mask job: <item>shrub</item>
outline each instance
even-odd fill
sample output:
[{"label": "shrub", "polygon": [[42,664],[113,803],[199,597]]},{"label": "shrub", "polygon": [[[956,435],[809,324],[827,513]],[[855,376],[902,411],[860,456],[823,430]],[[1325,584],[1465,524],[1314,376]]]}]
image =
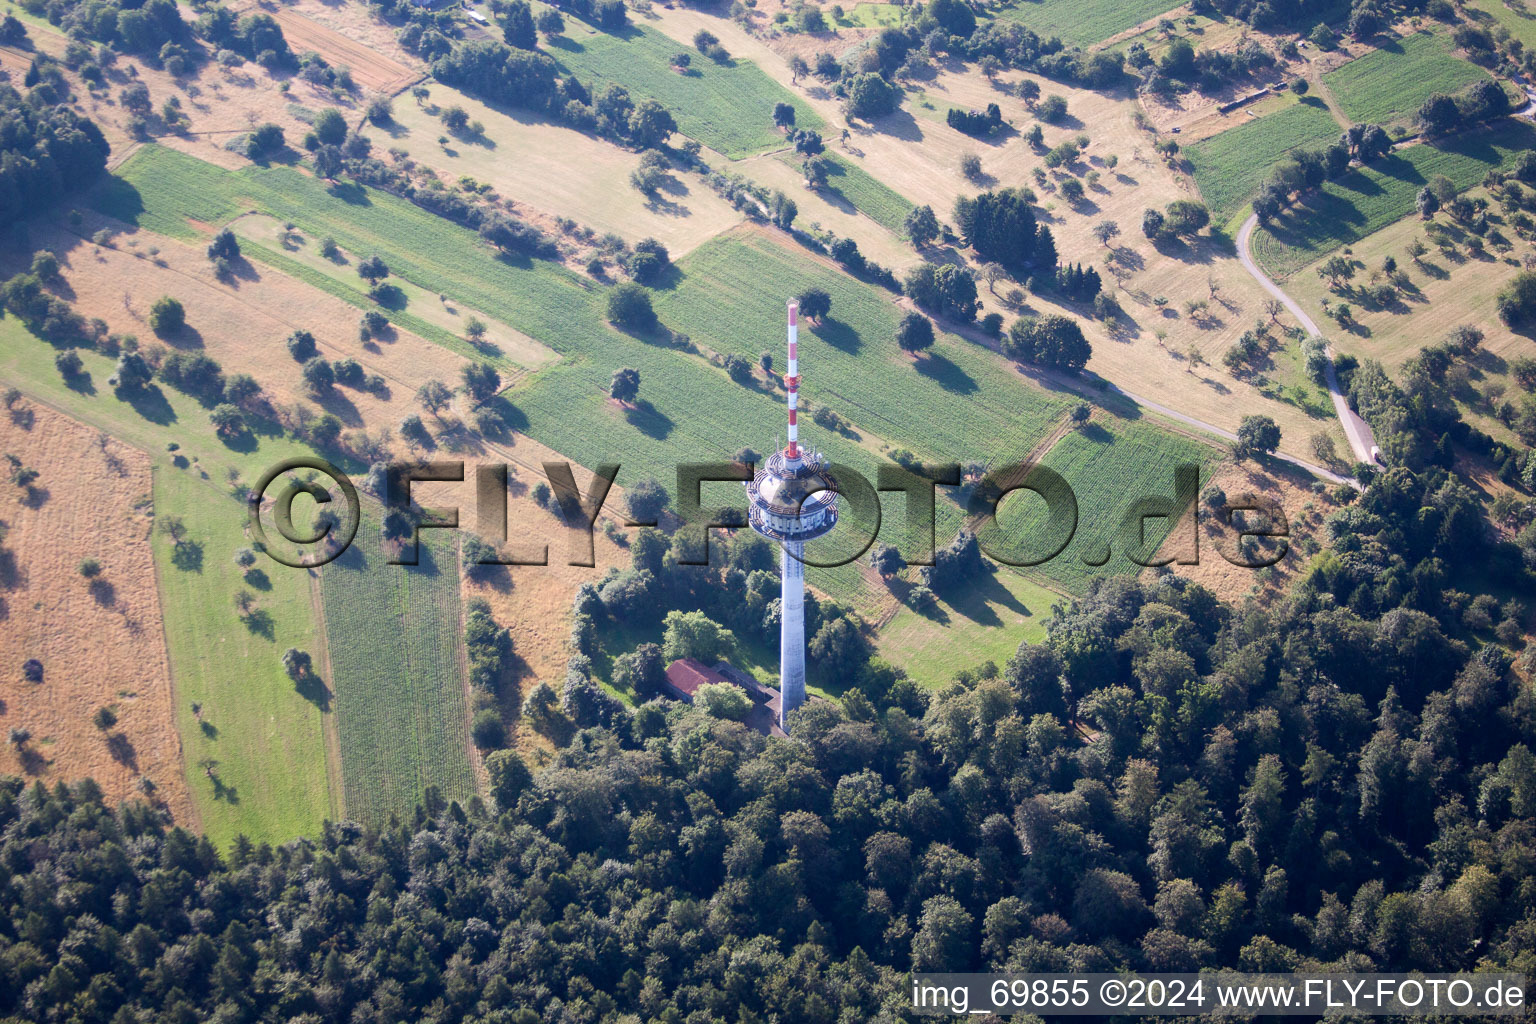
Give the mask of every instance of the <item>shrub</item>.
[{"label": "shrub", "polygon": [[507,735],[505,727],[498,712],[490,707],[476,713],[472,721],[471,733],[473,741],[477,747],[483,750],[490,749],[498,749],[506,746]]},{"label": "shrub", "polygon": [[607,300],[607,315],[609,320],[617,326],[632,330],[648,330],[655,327],[657,322],[648,290],[635,282],[625,282],[614,287],[609,293]]},{"label": "shrub", "polygon": [[172,335],[180,331],[185,324],[185,309],[178,299],[168,296],[161,296],[152,306],[149,318],[150,327],[159,335]]}]

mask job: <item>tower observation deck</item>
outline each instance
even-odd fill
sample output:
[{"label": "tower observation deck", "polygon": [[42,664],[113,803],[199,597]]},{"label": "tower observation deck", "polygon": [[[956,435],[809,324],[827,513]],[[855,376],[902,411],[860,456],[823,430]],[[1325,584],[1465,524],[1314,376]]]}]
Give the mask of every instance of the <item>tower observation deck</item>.
[{"label": "tower observation deck", "polygon": [[796,302],[788,302],[788,361],[784,380],[788,397],[788,433],[785,447],[769,456],[758,468],[752,481],[747,483],[749,525],[758,533],[781,546],[781,607],[780,726],[788,732],[788,714],[806,701],[804,607],[804,543],[826,535],[836,526],[838,513],[834,480],[822,455],[799,447],[797,418],[799,385]]}]

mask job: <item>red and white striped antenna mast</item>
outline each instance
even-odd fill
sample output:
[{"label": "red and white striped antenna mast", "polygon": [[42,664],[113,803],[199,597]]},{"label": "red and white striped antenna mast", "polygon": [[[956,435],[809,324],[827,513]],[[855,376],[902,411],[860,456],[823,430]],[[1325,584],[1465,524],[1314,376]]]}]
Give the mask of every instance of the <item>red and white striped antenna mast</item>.
[{"label": "red and white striped antenna mast", "polygon": [[796,300],[792,299],[787,302],[787,334],[788,356],[787,371],[783,381],[787,389],[788,409],[788,438],[785,455],[788,460],[794,461],[800,458],[797,423],[798,390],[800,379],[798,372],[798,329],[797,325],[798,305]]}]

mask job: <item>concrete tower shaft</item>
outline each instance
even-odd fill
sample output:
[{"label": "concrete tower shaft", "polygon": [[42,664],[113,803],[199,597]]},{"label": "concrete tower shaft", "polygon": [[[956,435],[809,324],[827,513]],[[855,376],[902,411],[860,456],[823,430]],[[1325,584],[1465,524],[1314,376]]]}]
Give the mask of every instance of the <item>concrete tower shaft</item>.
[{"label": "concrete tower shaft", "polygon": [[790,300],[787,309],[788,364],[784,379],[788,404],[788,435],[784,450],[775,452],[761,465],[747,486],[749,523],[755,531],[781,546],[781,610],[780,725],[788,731],[788,714],[806,701],[804,606],[804,545],[808,541],[825,535],[835,527],[837,518],[836,484],[820,454],[803,450],[798,441],[798,398],[799,384],[797,304]]}]

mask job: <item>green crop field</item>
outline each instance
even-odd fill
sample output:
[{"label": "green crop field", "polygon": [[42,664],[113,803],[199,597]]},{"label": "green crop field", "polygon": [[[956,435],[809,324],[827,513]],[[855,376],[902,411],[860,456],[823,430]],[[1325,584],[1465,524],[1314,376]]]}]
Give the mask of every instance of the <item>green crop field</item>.
[{"label": "green crop field", "polygon": [[1035,32],[1043,38],[1057,37],[1068,46],[1085,46],[1102,41],[1179,6],[1166,0],[1126,0],[1120,3],[1113,0],[1019,0],[996,14],[1000,20],[1015,22]]},{"label": "green crop field", "polygon": [[[594,83],[597,92],[614,82],[625,87],[634,99],[654,98],[670,110],[683,134],[733,159],[784,145],[784,136],[772,124],[771,114],[776,102],[790,102],[796,109],[798,127],[823,130],[826,124],[804,102],[779,84],[750,61],[733,58],[721,64],[648,27],[633,28],[621,36],[604,33],[586,35],[574,23],[569,34],[553,40],[548,50],[566,70]],[[681,51],[691,55],[691,67],[685,75],[670,69],[671,58]]]},{"label": "green crop field", "polygon": [[1274,166],[1293,149],[1320,147],[1338,140],[1340,128],[1320,100],[1311,99],[1293,104],[1273,113],[1235,126],[1185,148],[1184,153],[1192,165],[1196,183],[1216,225],[1223,225],[1248,201],[1270,174]]},{"label": "green crop field", "polygon": [[922,614],[904,606],[880,632],[876,644],[881,657],[904,669],[916,683],[937,688],[950,682],[958,669],[975,667],[989,660],[1002,668],[1021,642],[1037,643],[1043,641],[1052,604],[1064,603],[1063,597],[1015,571],[1000,567],[997,571],[976,580],[937,601],[935,607]]},{"label": "green crop field", "polygon": [[[1061,475],[1072,487],[1077,504],[1077,528],[1066,548],[1053,558],[1028,570],[1071,592],[1080,592],[1091,576],[1139,572],[1141,567],[1126,557],[1120,529],[1133,503],[1141,497],[1175,496],[1175,467],[1183,463],[1209,467],[1223,456],[1214,447],[1141,423],[1111,423],[1108,429],[1096,424],[1064,435],[1040,462]],[[1020,491],[1004,499],[997,518],[996,540],[990,545],[1012,559],[1037,558],[1048,553],[1059,539],[1047,527],[1044,500],[1028,491]],[[1167,520],[1149,519],[1143,522],[1150,552],[1172,526]],[[1107,545],[1111,557],[1099,566],[1089,565],[1087,560],[1100,561]]]},{"label": "green crop field", "polygon": [[[828,152],[828,178],[823,190],[845,201],[867,217],[899,236],[903,232],[905,217],[916,205],[868,173],[857,164],[837,154]],[[785,153],[778,158],[798,171],[803,161],[798,155]]]},{"label": "green crop field", "polygon": [[1461,190],[1477,184],[1489,170],[1507,165],[1520,151],[1536,146],[1536,128],[1525,122],[1508,119],[1491,128],[1478,130],[1430,145],[1412,145],[1327,185],[1253,237],[1255,256],[1270,273],[1284,277],[1339,247],[1352,243],[1414,212],[1416,194],[1435,175],[1445,175]]},{"label": "green crop field", "polygon": [[1452,54],[1452,42],[1442,33],[1416,32],[1347,63],[1323,76],[1323,82],[1333,94],[1347,117],[1353,122],[1385,124],[1410,121],[1424,100],[1434,93],[1451,93],[1475,81],[1489,77],[1485,71],[1468,61]]},{"label": "green crop field", "polygon": [[784,299],[811,285],[825,289],[833,298],[827,323],[802,325],[802,366],[810,406],[826,404],[858,426],[930,458],[962,462],[1023,456],[1038,440],[1066,405],[1026,384],[999,359],[969,343],[943,336],[926,359],[913,360],[899,351],[893,336],[903,311],[882,292],[835,272],[762,234],[733,234],[706,243],[679,264],[684,276],[676,288],[659,296],[658,308],[664,320],[719,352],[735,352],[753,359],[766,348],[781,363]]},{"label": "green crop field", "polygon": [[405,813],[420,801],[426,786],[437,786],[445,798],[465,800],[475,790],[469,761],[465,682],[461,671],[462,641],[458,555],[453,533],[423,530],[418,567],[388,565],[379,531],[380,511],[368,501],[355,542],[341,557],[321,569],[321,584],[333,679],[327,681],[333,690],[340,735],[342,777],[348,818],[380,824],[392,813]]},{"label": "green crop field", "polygon": [[[0,321],[0,377],[72,416],[152,455],[155,461],[154,507],[157,516],[180,515],[189,531],[179,563],[168,539],[156,533],[154,540],[167,644],[176,689],[176,722],[182,741],[189,789],[205,831],[222,847],[240,833],[258,841],[283,841],[297,834],[316,834],[322,821],[332,816],[321,713],[294,690],[279,662],[287,646],[311,647],[316,637],[305,574],[270,563],[261,567],[266,590],[252,585],[270,635],[240,627],[232,597],[245,584],[231,559],[235,550],[250,544],[244,533],[245,507],[221,487],[229,470],[250,482],[275,460],[310,451],[278,436],[250,435],[234,449],[218,439],[201,404],[180,392],[156,386],[133,404],[119,399],[106,384],[115,361],[89,350],[77,350],[91,384],[83,389],[66,388],[53,364],[56,348],[30,334],[13,316]],[[216,760],[215,773],[224,789],[217,793],[200,762]],[[190,713],[193,700],[203,705],[206,728]],[[174,441],[179,446],[174,457],[166,448]]]}]

